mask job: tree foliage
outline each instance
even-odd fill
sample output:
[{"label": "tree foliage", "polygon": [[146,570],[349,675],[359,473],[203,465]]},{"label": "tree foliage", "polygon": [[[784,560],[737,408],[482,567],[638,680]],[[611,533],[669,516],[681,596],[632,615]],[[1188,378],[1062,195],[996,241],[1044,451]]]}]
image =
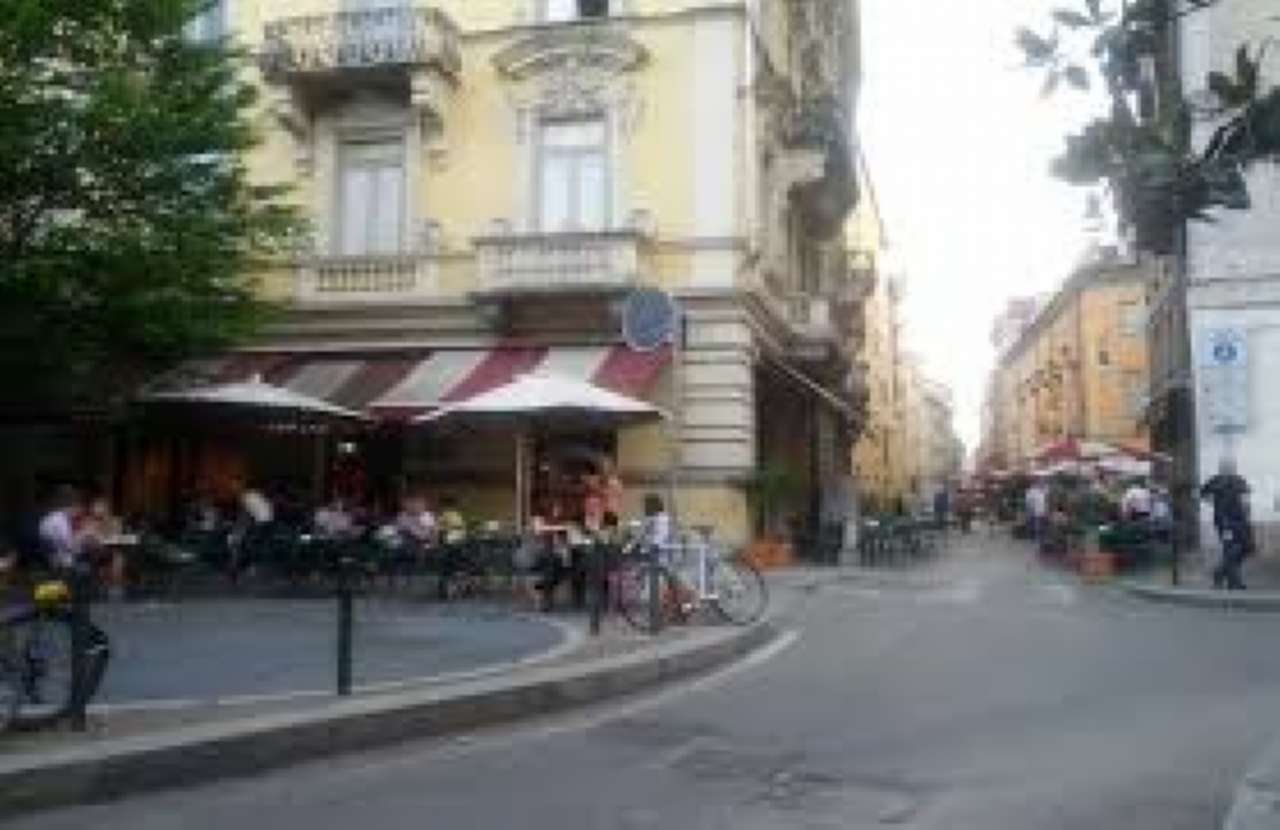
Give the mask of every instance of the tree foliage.
[{"label": "tree foliage", "polygon": [[125,394],[139,379],[195,355],[218,349],[249,333],[267,311],[256,298],[251,272],[262,259],[276,254],[298,228],[293,211],[280,203],[281,190],[252,185],[242,159],[255,142],[252,120],[255,93],[246,73],[246,57],[225,43],[198,43],[184,35],[184,26],[201,8],[202,0],[9,0],[0,19],[0,377],[0,404],[90,402],[100,404]]},{"label": "tree foliage", "polygon": [[[1251,202],[1244,174],[1252,163],[1280,156],[1280,87],[1262,88],[1259,68],[1269,44],[1241,43],[1230,68],[1209,73],[1194,105],[1185,96],[1167,47],[1169,30],[1182,18],[1231,0],[1134,0],[1117,13],[1103,9],[1101,0],[1080,0],[1077,6],[1054,9],[1045,35],[1024,27],[1015,35],[1028,67],[1043,73],[1046,96],[1065,86],[1085,92],[1100,82],[1110,102],[1108,113],[1066,138],[1064,151],[1053,163],[1052,171],[1058,177],[1074,184],[1107,184],[1112,191],[1120,217],[1137,231],[1140,245],[1166,253],[1176,227],[1189,220],[1211,221],[1217,209],[1249,209]],[[1195,123],[1209,124],[1212,135],[1201,147],[1192,139]]]}]

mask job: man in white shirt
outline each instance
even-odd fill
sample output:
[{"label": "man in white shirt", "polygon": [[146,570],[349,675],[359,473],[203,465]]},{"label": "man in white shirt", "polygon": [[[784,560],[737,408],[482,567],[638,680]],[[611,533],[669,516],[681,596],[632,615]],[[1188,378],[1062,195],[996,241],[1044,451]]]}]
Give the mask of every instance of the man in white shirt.
[{"label": "man in white shirt", "polygon": [[323,506],[316,511],[314,518],[314,524],[317,531],[323,536],[330,538],[337,538],[351,535],[354,530],[354,521],[341,498],[335,498],[327,505]]},{"label": "man in white shirt", "polygon": [[644,509],[645,517],[643,527],[643,534],[645,543],[660,550],[670,545],[672,540],[671,520],[661,497],[655,494],[648,494],[644,500]]},{"label": "man in white shirt", "polygon": [[254,523],[260,525],[270,523],[274,517],[274,510],[270,501],[258,490],[251,488],[246,488],[241,494],[241,507]]},{"label": "man in white shirt", "polygon": [[1145,521],[1151,517],[1153,506],[1153,497],[1151,492],[1141,480],[1135,480],[1125,492],[1121,500],[1121,512],[1123,517],[1131,521]]},{"label": "man in white shirt", "polygon": [[1041,482],[1031,484],[1025,495],[1025,504],[1031,531],[1034,540],[1042,543],[1047,524],[1048,514],[1048,494],[1046,486]]},{"label": "man in white shirt", "polygon": [[52,508],[41,520],[38,527],[38,534],[49,558],[50,564],[56,568],[70,568],[74,566],[84,548],[85,538],[76,531],[76,524],[84,509],[78,493],[70,488],[63,488],[55,499]]}]

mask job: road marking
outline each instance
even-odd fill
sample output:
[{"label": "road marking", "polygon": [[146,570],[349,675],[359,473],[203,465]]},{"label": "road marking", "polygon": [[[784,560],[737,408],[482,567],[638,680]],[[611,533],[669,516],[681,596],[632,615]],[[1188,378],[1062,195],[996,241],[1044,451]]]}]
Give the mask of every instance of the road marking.
[{"label": "road marking", "polygon": [[1044,597],[1052,600],[1057,604],[1067,607],[1075,605],[1078,600],[1078,593],[1074,587],[1064,584],[1048,584],[1041,586],[1041,592]]},{"label": "road marking", "polygon": [[965,605],[977,603],[981,599],[983,592],[982,580],[974,578],[968,578],[958,581],[953,585],[940,590],[926,592],[919,595],[923,600]]},{"label": "road marking", "polygon": [[590,707],[593,711],[548,716],[552,722],[496,726],[480,732],[454,736],[437,747],[429,747],[424,751],[438,755],[446,755],[497,747],[514,741],[539,740],[568,732],[585,731],[615,720],[624,719],[661,706],[686,695],[714,688],[773,659],[795,644],[802,637],[798,630],[788,629],[767,645],[723,668],[698,678],[680,682],[656,692],[620,702],[603,701]]}]

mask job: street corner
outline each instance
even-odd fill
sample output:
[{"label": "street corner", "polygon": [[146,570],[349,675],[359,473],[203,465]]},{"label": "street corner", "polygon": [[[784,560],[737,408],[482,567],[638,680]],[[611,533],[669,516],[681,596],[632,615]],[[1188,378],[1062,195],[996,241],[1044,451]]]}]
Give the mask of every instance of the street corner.
[{"label": "street corner", "polygon": [[710,672],[766,652],[784,637],[771,618],[750,626],[707,628],[610,656],[513,666],[510,672],[458,678],[456,682],[366,693],[343,699],[328,698],[319,705],[248,710],[241,717],[171,726],[112,739],[98,735],[91,742],[28,745],[0,757],[0,815],[15,815],[199,785],[225,778],[236,778],[346,753],[354,753],[534,718],[566,714],[589,705],[627,697]]},{"label": "street corner", "polygon": [[1261,612],[1280,612],[1280,591],[1230,591],[1198,587],[1179,587],[1136,579],[1120,579],[1115,583],[1120,591],[1129,596],[1152,602],[1196,608]]}]

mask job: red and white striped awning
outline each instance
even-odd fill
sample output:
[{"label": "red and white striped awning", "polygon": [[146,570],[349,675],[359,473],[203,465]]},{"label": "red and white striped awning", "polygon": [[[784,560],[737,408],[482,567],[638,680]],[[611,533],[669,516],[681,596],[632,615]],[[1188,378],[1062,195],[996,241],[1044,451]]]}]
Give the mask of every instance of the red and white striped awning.
[{"label": "red and white striped awning", "polygon": [[453,349],[333,355],[289,352],[240,353],[220,360],[204,362],[198,369],[200,383],[238,382],[257,376],[267,382],[350,409],[371,411],[375,415],[393,420],[404,419],[487,392],[531,372],[548,372],[583,380],[630,397],[647,398],[670,357],[669,349],[642,354],[623,345],[601,346],[543,346],[501,345],[486,349]]},{"label": "red and white striped awning", "polygon": [[448,404],[464,401],[508,383],[519,376],[533,372],[549,372],[585,381],[630,397],[643,398],[650,393],[662,369],[671,358],[667,350],[648,353],[635,352],[623,345],[593,347],[549,347],[499,346],[487,351],[441,350],[423,359],[395,386],[370,404],[370,408],[382,413],[418,414]]}]

